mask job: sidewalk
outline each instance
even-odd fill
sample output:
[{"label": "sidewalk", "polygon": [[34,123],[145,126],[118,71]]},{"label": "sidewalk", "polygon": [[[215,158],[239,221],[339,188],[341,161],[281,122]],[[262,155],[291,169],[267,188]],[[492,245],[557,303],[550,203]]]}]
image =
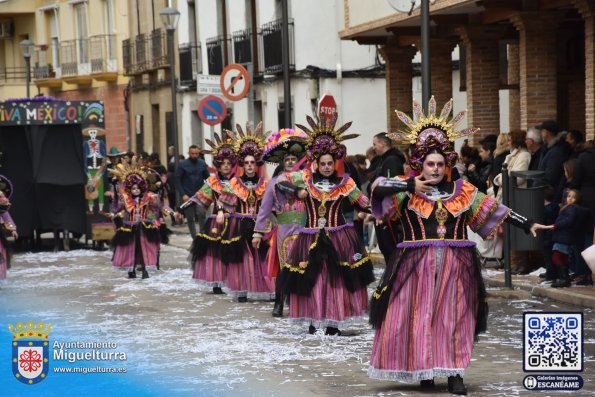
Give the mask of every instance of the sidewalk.
[{"label": "sidewalk", "polygon": [[[512,280],[513,290],[505,288],[504,275],[504,271],[495,270],[492,268],[488,267],[484,269],[483,274],[486,285],[489,289],[488,294],[495,295],[500,297],[515,298],[528,297],[532,296],[536,298],[543,297],[562,302],[586,308],[595,308],[595,286],[573,286],[569,288],[552,288],[548,285],[540,284],[540,280],[537,274],[541,272],[534,272],[534,274],[526,275],[512,276]],[[170,245],[185,249],[189,249],[192,241],[186,224],[179,226],[169,226],[174,233],[170,236]],[[370,255],[375,265],[379,267],[384,267],[384,259],[381,254],[371,253]]]}]

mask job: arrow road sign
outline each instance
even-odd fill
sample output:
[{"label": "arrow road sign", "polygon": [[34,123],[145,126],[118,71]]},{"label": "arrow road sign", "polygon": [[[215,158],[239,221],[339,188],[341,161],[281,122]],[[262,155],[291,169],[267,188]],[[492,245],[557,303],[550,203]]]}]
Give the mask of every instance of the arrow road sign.
[{"label": "arrow road sign", "polygon": [[245,97],[248,93],[250,86],[250,80],[248,71],[240,64],[230,64],[221,72],[220,87],[225,97],[233,101],[237,101]]}]

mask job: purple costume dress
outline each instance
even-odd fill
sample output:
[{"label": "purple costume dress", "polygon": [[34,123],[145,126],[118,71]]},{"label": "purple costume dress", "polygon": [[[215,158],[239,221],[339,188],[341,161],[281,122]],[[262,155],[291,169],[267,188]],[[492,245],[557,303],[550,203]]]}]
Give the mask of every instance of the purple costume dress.
[{"label": "purple costume dress", "polygon": [[230,188],[238,198],[235,213],[231,216],[230,225],[222,244],[224,245],[222,258],[227,265],[227,271],[226,286],[234,298],[247,297],[254,299],[269,299],[274,298],[274,281],[268,276],[266,259],[268,248],[266,244],[262,244],[258,249],[253,248],[251,243],[257,214],[268,183],[267,179],[256,177],[251,178],[245,176],[230,179]]},{"label": "purple costume dress", "polygon": [[[222,245],[222,240],[227,238],[227,233],[233,220],[231,216],[235,210],[237,198],[230,189],[229,180],[219,174],[209,176],[201,189],[190,200],[207,209],[212,203],[215,208],[215,214],[208,217],[203,231],[195,236],[190,250],[193,273],[192,277],[204,291],[215,287],[220,288],[226,283],[227,269],[222,260],[222,250],[227,249]],[[216,213],[221,209],[225,215],[224,225],[217,225],[216,220]]]},{"label": "purple costume dress", "polygon": [[159,258],[160,244],[164,238],[161,234],[161,220],[163,215],[168,215],[173,212],[167,206],[163,206],[158,193],[146,192],[137,197],[132,196],[127,190],[121,189],[118,208],[116,208],[117,216],[122,218],[113,240],[114,252],[112,262],[114,269],[123,270],[133,272],[136,265],[141,265],[147,270],[154,270],[159,268]]},{"label": "purple costume dress", "polygon": [[[484,238],[491,236],[502,222],[507,221],[526,230],[530,227],[528,221],[477,190],[475,186],[461,179],[454,182],[443,182],[434,187],[432,192],[423,195],[415,193],[413,177],[407,181],[400,176],[392,179],[380,178],[373,186],[372,210],[378,220],[387,215],[399,219],[403,227],[404,241],[400,243],[392,262],[388,264],[382,279],[371,299],[370,321],[376,330],[368,374],[372,378],[413,382],[440,376],[462,376],[470,362],[474,338],[480,332],[485,331],[488,311],[478,257],[473,243],[467,239],[467,226]],[[387,194],[386,190],[388,183],[393,191]]]},{"label": "purple costume dress", "polygon": [[11,258],[11,254],[8,247],[8,243],[4,233],[5,231],[10,232],[16,231],[16,226],[8,211],[11,205],[9,199],[2,193],[0,196],[0,234],[0,280],[6,279],[7,271],[10,267]]},{"label": "purple costume dress", "polygon": [[318,327],[340,328],[347,321],[361,317],[365,314],[368,304],[367,285],[374,280],[372,263],[352,224],[345,221],[344,212],[356,207],[366,210],[368,201],[349,176],[324,178],[321,174],[312,174],[308,169],[299,172],[289,173],[279,176],[276,186],[278,194],[286,194],[288,198],[293,198],[300,188],[307,190],[309,196],[303,200],[307,217],[305,227],[300,229],[299,234],[288,237],[296,240],[292,249],[288,254],[286,262],[281,270],[279,282],[285,293],[290,293],[290,322]]},{"label": "purple costume dress", "polygon": [[272,234],[273,237],[269,242],[273,249],[277,250],[275,256],[269,250],[268,267],[268,274],[272,277],[276,277],[280,269],[284,267],[287,262],[287,255],[296,239],[291,237],[297,234],[303,225],[305,216],[303,202],[294,198],[288,198],[286,195],[276,191],[275,186],[279,176],[275,176],[270,180],[260,206],[258,213],[254,232],[263,236],[268,233],[268,229],[267,225],[271,217],[275,216],[277,223],[275,227],[277,229]]}]

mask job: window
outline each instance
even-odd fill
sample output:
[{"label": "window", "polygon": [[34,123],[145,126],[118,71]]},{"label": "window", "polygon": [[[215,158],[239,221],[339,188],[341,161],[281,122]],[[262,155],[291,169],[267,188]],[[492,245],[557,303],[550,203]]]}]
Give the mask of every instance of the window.
[{"label": "window", "polygon": [[251,29],[240,30],[232,34],[234,57],[235,63],[246,64],[252,62],[252,52]]},{"label": "window", "polygon": [[[263,69],[261,72],[274,74],[281,72],[283,68],[282,47],[282,30],[283,24],[281,19],[264,24],[261,28],[262,52],[262,62],[260,63]],[[294,55],[293,22],[291,18],[288,25],[289,37],[289,68],[293,70],[295,69]]]},{"label": "window", "polygon": [[77,57],[78,63],[88,63],[87,39],[88,35],[87,20],[86,3],[79,3],[73,5],[75,17],[76,37],[77,45],[76,43],[77,53]]},{"label": "window", "polygon": [[224,49],[225,51],[224,39],[221,35],[217,37],[211,38],[206,40],[208,63],[208,69],[209,74],[214,75],[220,75],[224,67]]},{"label": "window", "polygon": [[108,59],[116,59],[115,39],[115,35],[116,31],[115,24],[113,8],[113,0],[104,0],[104,17],[105,23],[106,43],[107,53]]},{"label": "window", "polygon": [[60,50],[58,26],[58,21],[57,10],[53,10],[49,17],[50,38],[51,50],[51,62],[57,67],[60,63],[60,55],[59,57]]}]

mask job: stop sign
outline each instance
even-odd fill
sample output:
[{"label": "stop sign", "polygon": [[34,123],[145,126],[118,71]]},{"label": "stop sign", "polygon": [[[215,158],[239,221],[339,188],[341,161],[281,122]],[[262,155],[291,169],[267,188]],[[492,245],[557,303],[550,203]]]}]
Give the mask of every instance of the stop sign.
[{"label": "stop sign", "polygon": [[332,116],[336,111],[337,113],[337,105],[333,96],[331,95],[324,95],[319,102],[319,116],[327,116],[325,117]]}]

